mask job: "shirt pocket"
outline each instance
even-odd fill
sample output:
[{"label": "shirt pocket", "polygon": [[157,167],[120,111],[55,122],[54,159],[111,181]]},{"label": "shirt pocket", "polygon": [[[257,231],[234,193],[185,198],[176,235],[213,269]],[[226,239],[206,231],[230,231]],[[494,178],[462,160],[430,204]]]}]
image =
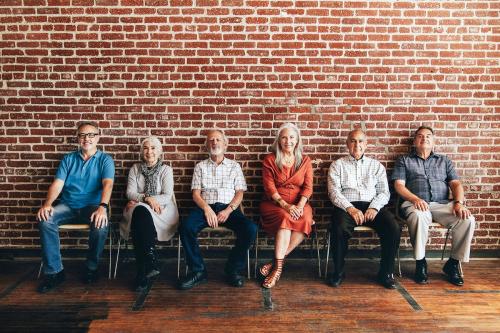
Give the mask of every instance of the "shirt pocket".
[{"label": "shirt pocket", "polygon": [[201,174],[201,183],[202,189],[206,190],[215,188],[215,177],[216,176],[212,175],[212,169],[210,168],[203,168]]},{"label": "shirt pocket", "polygon": [[428,176],[431,180],[440,181],[445,181],[446,179],[447,178],[445,169],[437,167],[430,167],[427,171]]}]

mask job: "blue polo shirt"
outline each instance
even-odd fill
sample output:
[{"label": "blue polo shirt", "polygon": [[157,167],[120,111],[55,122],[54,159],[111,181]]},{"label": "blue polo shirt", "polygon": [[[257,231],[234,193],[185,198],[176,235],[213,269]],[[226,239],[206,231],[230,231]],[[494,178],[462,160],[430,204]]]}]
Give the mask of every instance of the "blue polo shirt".
[{"label": "blue polo shirt", "polygon": [[103,186],[102,185],[102,179],[109,179],[114,180],[115,169],[113,160],[111,156],[99,150],[88,160],[84,161],[80,151],[76,151],[65,155],[62,160],[56,173],[55,178],[64,181],[64,186],[62,190],[60,201],[74,209],[77,209],[92,205],[96,206],[100,203]]}]

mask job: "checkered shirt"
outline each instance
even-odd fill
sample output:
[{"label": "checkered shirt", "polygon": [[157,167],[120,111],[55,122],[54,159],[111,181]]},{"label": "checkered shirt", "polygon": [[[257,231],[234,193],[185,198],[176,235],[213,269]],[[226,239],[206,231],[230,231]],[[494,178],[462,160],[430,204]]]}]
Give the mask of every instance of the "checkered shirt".
[{"label": "checkered shirt", "polygon": [[208,204],[220,203],[229,204],[235,195],[235,192],[241,190],[246,191],[247,188],[244,176],[240,165],[236,162],[225,157],[222,162],[218,165],[209,158],[200,162],[196,165],[194,170],[191,188],[193,190],[201,190],[201,197]]},{"label": "checkered shirt", "polygon": [[449,190],[448,183],[453,180],[459,179],[457,174],[451,161],[444,155],[437,154],[433,153],[425,160],[420,157],[414,152],[408,155],[400,157],[397,161],[391,178],[393,181],[398,180],[403,180],[407,189],[420,198],[428,202],[432,202],[445,203],[449,201]]},{"label": "checkered shirt", "polygon": [[328,175],[328,191],[331,202],[336,206],[345,210],[353,205],[350,203],[357,201],[370,202],[369,208],[381,209],[389,202],[390,194],[385,167],[377,160],[364,156],[359,161],[349,155],[341,158],[331,164]]}]

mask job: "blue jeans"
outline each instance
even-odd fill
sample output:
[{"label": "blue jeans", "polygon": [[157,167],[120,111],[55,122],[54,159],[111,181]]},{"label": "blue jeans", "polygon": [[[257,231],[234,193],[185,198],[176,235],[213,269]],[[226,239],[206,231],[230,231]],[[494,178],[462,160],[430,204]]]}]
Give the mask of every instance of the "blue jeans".
[{"label": "blue jeans", "polygon": [[100,228],[96,228],[90,220],[91,215],[99,206],[89,206],[78,209],[73,209],[64,204],[59,204],[54,207],[53,215],[46,221],[40,221],[38,225],[39,227],[42,250],[42,258],[44,265],[44,274],[54,274],[63,270],[60,250],[59,225],[71,223],[85,223],[90,225],[89,238],[88,242],[89,246],[87,257],[86,265],[88,269],[95,270],[98,268],[98,261],[104,248],[108,232],[108,226]]},{"label": "blue jeans", "polygon": [[[251,246],[255,239],[257,231],[257,225],[252,221],[244,216],[239,208],[230,214],[226,222],[220,225],[234,231],[236,235],[236,240],[235,245],[231,251],[225,269],[226,272],[240,272],[245,268],[246,256],[247,251]],[[203,210],[196,206],[190,213],[187,218],[180,223],[179,227],[180,237],[185,251],[187,263],[192,272],[198,272],[206,270],[204,262],[200,252],[199,244],[197,238],[200,231],[208,226]],[[227,207],[229,204],[215,203],[210,206],[216,214]]]}]

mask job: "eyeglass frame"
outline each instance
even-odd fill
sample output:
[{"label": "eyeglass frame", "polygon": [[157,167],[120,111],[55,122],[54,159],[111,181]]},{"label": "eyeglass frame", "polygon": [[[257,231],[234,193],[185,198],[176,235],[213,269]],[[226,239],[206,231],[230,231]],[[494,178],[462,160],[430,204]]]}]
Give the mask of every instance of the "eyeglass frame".
[{"label": "eyeglass frame", "polygon": [[92,139],[96,136],[99,136],[99,133],[94,133],[90,132],[92,133],[78,133],[77,136],[78,139],[84,139],[88,137],[88,138]]}]

